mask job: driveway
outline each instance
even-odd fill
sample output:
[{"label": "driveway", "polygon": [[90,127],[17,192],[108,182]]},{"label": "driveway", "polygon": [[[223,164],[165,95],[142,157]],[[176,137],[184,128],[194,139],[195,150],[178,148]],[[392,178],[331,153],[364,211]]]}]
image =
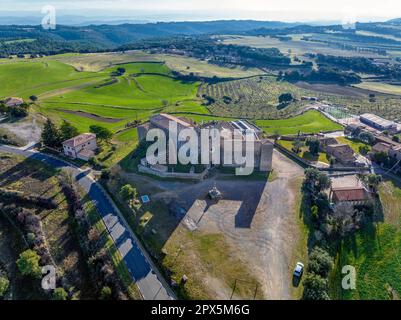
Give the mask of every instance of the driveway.
[{"label": "driveway", "polygon": [[132,231],[118,209],[100,185],[93,180],[88,171],[84,171],[66,162],[38,152],[21,149],[0,145],[0,151],[16,154],[39,161],[56,168],[69,172],[72,176],[87,193],[89,197],[95,204],[99,213],[104,221],[109,233],[122,256],[133,279],[136,283],[142,295],[145,300],[169,300],[174,299],[174,295],[158,271]]}]

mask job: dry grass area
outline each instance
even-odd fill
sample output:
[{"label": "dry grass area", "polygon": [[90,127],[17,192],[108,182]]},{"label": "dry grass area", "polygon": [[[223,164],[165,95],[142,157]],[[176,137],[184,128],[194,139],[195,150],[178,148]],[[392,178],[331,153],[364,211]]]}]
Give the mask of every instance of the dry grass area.
[{"label": "dry grass area", "polygon": [[73,231],[70,224],[68,210],[68,204],[59,184],[56,171],[38,162],[12,155],[2,154],[0,156],[0,187],[3,188],[22,192],[27,195],[34,195],[53,199],[57,204],[57,208],[47,210],[37,207],[27,206],[27,208],[41,217],[42,225],[50,252],[60,274],[64,275],[67,280],[66,287],[71,288],[74,293],[74,297],[78,299],[85,299],[92,298],[92,289],[88,277],[86,264],[80,254],[80,250],[73,236]]}]

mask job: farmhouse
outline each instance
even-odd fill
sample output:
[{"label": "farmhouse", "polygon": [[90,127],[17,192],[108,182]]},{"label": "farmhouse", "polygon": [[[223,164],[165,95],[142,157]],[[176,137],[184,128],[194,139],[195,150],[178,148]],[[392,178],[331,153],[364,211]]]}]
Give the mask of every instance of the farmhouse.
[{"label": "farmhouse", "polygon": [[337,161],[344,165],[348,165],[352,166],[355,165],[357,159],[353,150],[349,145],[345,144],[331,144],[326,147],[326,153],[330,156],[334,157]]},{"label": "farmhouse", "polygon": [[7,98],[4,102],[7,107],[16,107],[21,105],[25,102],[24,101],[22,98],[14,97],[9,97],[11,98]]},{"label": "farmhouse", "polygon": [[393,146],[389,151],[389,156],[397,160],[397,161],[401,161],[401,145],[397,145],[399,146]]},{"label": "farmhouse", "polygon": [[376,144],[372,147],[371,153],[374,154],[383,153],[388,154],[391,148],[391,145],[386,143],[380,142]]},{"label": "farmhouse", "polygon": [[358,205],[362,205],[366,204],[371,201],[371,195],[368,190],[363,183],[357,176],[354,175],[352,176],[337,177],[331,179],[332,185],[330,190],[329,195],[330,202],[336,205],[341,203],[345,203],[353,206]]},{"label": "farmhouse", "polygon": [[82,160],[87,161],[96,154],[94,152],[97,148],[96,135],[91,133],[85,133],[65,141],[62,143],[64,154],[71,158],[75,159],[77,158]]}]

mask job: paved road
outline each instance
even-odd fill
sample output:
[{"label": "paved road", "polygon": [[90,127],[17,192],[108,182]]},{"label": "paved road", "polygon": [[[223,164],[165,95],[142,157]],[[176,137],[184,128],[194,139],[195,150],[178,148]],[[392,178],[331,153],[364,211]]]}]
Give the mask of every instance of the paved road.
[{"label": "paved road", "polygon": [[130,228],[120,212],[111,199],[97,182],[89,175],[90,171],[85,171],[78,168],[71,164],[48,155],[24,148],[16,148],[0,145],[0,151],[16,154],[40,161],[56,168],[68,171],[79,184],[87,193],[89,197],[95,204],[107,228],[110,235],[114,241],[126,264],[129,271],[137,285],[142,295],[145,300],[171,300],[175,298],[173,293],[156,268],[152,263],[150,258]]}]

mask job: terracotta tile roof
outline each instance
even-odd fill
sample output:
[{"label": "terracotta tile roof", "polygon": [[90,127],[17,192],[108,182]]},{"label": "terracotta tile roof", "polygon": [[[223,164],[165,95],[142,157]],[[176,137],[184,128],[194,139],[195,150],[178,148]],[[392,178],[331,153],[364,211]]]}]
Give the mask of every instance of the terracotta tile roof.
[{"label": "terracotta tile roof", "polygon": [[87,149],[85,149],[81,150],[78,154],[78,155],[83,156],[89,158],[93,157],[95,154],[95,152],[91,150]]},{"label": "terracotta tile roof", "polygon": [[4,101],[6,105],[7,106],[11,106],[20,105],[25,102],[24,101],[22,98],[13,97],[9,97],[11,98],[8,98]]},{"label": "terracotta tile roof", "polygon": [[379,142],[372,147],[372,151],[378,153],[382,153],[380,152],[387,153],[388,153],[391,148],[391,145],[387,144],[388,143]]},{"label": "terracotta tile roof", "polygon": [[343,188],[345,189],[341,189],[333,190],[333,198],[334,202],[353,201],[362,201],[367,200],[369,199],[369,195],[367,191],[363,188],[357,189]]},{"label": "terracotta tile roof", "polygon": [[96,139],[96,135],[91,133],[86,133],[79,135],[71,139],[67,140],[63,142],[63,145],[71,147],[75,147],[87,142],[92,141],[90,140]]},{"label": "terracotta tile roof", "polygon": [[173,121],[182,126],[182,127],[189,128],[193,127],[193,125],[187,121],[184,120],[180,118],[168,114],[164,114],[162,113],[151,117],[151,123],[152,123],[166,130],[170,129],[169,128],[169,121]]}]

